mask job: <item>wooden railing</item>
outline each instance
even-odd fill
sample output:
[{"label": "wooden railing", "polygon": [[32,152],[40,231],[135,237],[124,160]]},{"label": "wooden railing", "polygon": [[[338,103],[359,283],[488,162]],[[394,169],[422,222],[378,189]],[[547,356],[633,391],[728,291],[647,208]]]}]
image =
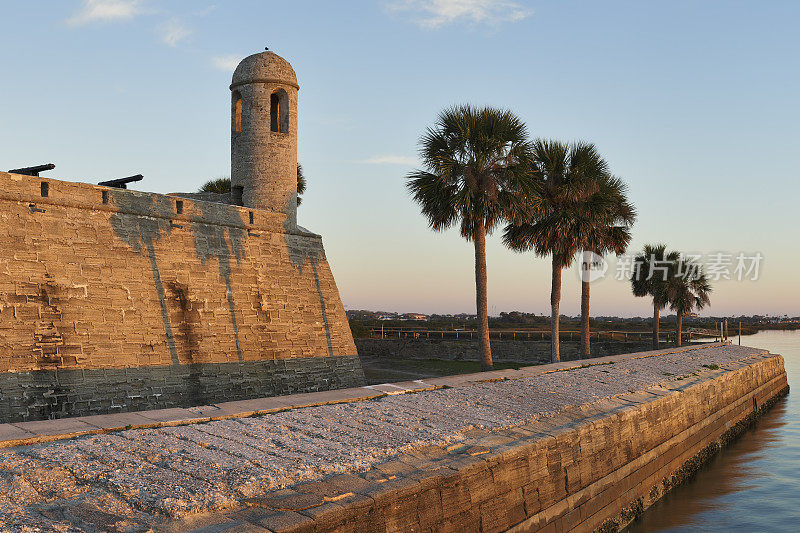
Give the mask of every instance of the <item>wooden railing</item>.
[{"label": "wooden railing", "polygon": [[[370,331],[372,338],[398,338],[421,339],[454,339],[458,340],[477,339],[479,333],[475,330],[462,329],[442,330],[433,330],[421,328],[371,327]],[[598,330],[590,332],[590,340],[609,340],[626,342],[631,341],[649,341],[652,337],[652,331],[630,331]],[[549,340],[551,336],[550,330],[490,330],[490,339],[507,340]],[[560,340],[580,340],[580,330],[561,330],[559,336]],[[659,342],[674,342],[675,336],[675,331],[664,331],[659,334]],[[682,340],[692,340],[692,330],[687,330],[682,333]]]}]

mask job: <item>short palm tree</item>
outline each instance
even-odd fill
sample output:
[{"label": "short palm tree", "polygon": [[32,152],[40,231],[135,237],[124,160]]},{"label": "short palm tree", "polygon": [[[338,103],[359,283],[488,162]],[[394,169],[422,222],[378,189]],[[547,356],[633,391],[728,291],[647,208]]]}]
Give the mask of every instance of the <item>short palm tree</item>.
[{"label": "short palm tree", "polygon": [[231,178],[227,177],[222,177],[210,180],[204,183],[199,190],[199,192],[207,192],[221,194],[226,194],[230,193],[231,189]]},{"label": "short palm tree", "polygon": [[633,259],[633,270],[631,278],[632,292],[636,297],[652,297],[653,311],[652,343],[653,349],[658,349],[659,343],[660,310],[668,305],[667,285],[670,279],[674,276],[679,256],[678,252],[667,252],[665,244],[649,244]]},{"label": "short palm tree", "polygon": [[[201,187],[199,192],[210,192],[220,194],[229,194],[231,191],[231,178],[227,177],[220,177],[206,182]],[[302,201],[301,195],[305,192],[307,186],[307,182],[300,163],[297,163],[297,206],[301,205]]]},{"label": "short palm tree", "polygon": [[591,225],[583,222],[582,206],[598,189],[598,180],[607,173],[607,165],[592,144],[581,142],[569,144],[557,141],[540,139],[533,143],[533,173],[537,178],[538,202],[529,202],[525,219],[510,223],[505,229],[503,239],[506,245],[517,251],[533,250],[538,256],[551,256],[552,268],[551,305],[551,358],[553,362],[560,361],[560,330],[559,315],[562,269],[571,266],[577,252],[582,248],[589,237],[588,231]]},{"label": "short palm tree", "polygon": [[306,179],[303,173],[302,167],[299,162],[297,165],[297,206],[301,205],[302,201],[302,196],[306,190],[307,184]]},{"label": "short palm tree", "polygon": [[476,303],[482,352],[481,364],[484,371],[492,368],[491,346],[489,340],[485,238],[498,224],[521,217],[526,202],[533,201],[533,175],[529,172],[530,150],[526,126],[520,119],[508,110],[486,107],[480,108],[469,105],[454,106],[441,112],[434,126],[428,129],[420,141],[420,155],[425,170],[417,170],[408,175],[407,187],[434,231],[441,231],[458,223],[462,236],[475,245]]},{"label": "short palm tree", "polygon": [[677,273],[668,280],[666,288],[666,294],[670,309],[676,312],[676,346],[681,346],[682,328],[683,317],[696,309],[699,310],[710,304],[710,294],[712,290],[710,283],[703,272],[698,266],[697,272]]},{"label": "short palm tree", "polygon": [[[636,219],[636,210],[627,198],[627,187],[620,179],[604,173],[597,181],[597,192],[587,199],[581,209],[582,223],[588,227],[583,233],[588,237],[582,248],[599,256],[609,253],[620,255],[624,253],[631,239],[630,229]],[[579,353],[581,357],[590,357],[591,350],[590,341],[589,307],[590,297],[590,278],[587,271],[581,277],[582,282],[581,301],[581,344]]]}]

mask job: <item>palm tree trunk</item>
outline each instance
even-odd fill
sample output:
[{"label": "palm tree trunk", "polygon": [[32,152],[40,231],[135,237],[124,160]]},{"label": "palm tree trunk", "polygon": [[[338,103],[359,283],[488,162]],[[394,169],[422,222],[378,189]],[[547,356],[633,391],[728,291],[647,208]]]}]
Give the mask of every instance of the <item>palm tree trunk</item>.
[{"label": "palm tree trunk", "polygon": [[580,358],[589,358],[591,349],[590,344],[589,304],[590,298],[590,282],[587,280],[582,280],[581,307],[581,337]]},{"label": "palm tree trunk", "polygon": [[560,362],[559,317],[559,308],[561,292],[561,276],[562,270],[560,261],[554,256],[552,260],[552,276],[551,299],[551,362]]},{"label": "palm tree trunk", "polygon": [[676,336],[676,346],[681,346],[682,320],[682,315],[681,313],[677,313]]},{"label": "palm tree trunk", "polygon": [[485,227],[482,220],[476,228],[473,236],[475,251],[476,306],[477,310],[480,342],[481,348],[481,367],[484,372],[493,369],[488,322],[487,281],[485,242]]},{"label": "palm tree trunk", "polygon": [[658,306],[654,304],[653,326],[652,329],[652,339],[653,349],[657,350],[659,346],[659,332],[660,323],[659,325],[660,317],[660,311]]}]

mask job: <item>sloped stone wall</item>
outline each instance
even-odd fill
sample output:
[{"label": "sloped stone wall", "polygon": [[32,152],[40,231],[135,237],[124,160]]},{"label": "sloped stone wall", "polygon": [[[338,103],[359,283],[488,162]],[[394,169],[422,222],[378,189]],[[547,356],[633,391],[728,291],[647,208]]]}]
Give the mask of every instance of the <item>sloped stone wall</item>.
[{"label": "sloped stone wall", "polygon": [[[272,364],[291,359],[297,369],[306,361],[320,381],[299,383],[297,390],[321,389],[334,382],[357,383],[360,369],[345,313],[319,236],[288,225],[285,214],[215,203],[4,173],[0,173],[0,387],[3,391],[0,416],[34,416],[19,411],[21,397],[11,392],[29,382],[55,396],[66,371],[81,373],[99,392],[116,382],[96,381],[97,369],[174,368],[179,374],[192,367],[260,362],[267,378]],[[349,364],[330,364],[327,370],[348,373],[323,379],[315,358],[349,357]],[[56,401],[52,411],[33,409],[38,417],[62,416]],[[191,396],[176,384],[175,395]],[[348,374],[358,365],[355,378]]]}]

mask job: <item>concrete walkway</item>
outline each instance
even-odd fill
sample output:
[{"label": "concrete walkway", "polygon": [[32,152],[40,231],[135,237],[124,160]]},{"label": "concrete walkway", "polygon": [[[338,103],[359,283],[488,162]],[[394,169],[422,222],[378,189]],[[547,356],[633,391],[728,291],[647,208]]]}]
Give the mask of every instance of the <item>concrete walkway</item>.
[{"label": "concrete walkway", "polygon": [[[211,531],[236,530],[269,531],[281,528],[240,518],[247,502],[301,483],[347,474],[351,484],[362,478],[350,474],[363,473],[400,455],[431,446],[456,447],[472,432],[515,427],[558,413],[566,407],[596,403],[603,399],[689,379],[700,374],[726,371],[764,354],[763,350],[714,344],[533,367],[344,390],[242,401],[210,406],[0,425],[0,491],[0,521],[3,531],[143,531],[180,517],[205,513]],[[240,512],[234,520],[225,513]]]}]

